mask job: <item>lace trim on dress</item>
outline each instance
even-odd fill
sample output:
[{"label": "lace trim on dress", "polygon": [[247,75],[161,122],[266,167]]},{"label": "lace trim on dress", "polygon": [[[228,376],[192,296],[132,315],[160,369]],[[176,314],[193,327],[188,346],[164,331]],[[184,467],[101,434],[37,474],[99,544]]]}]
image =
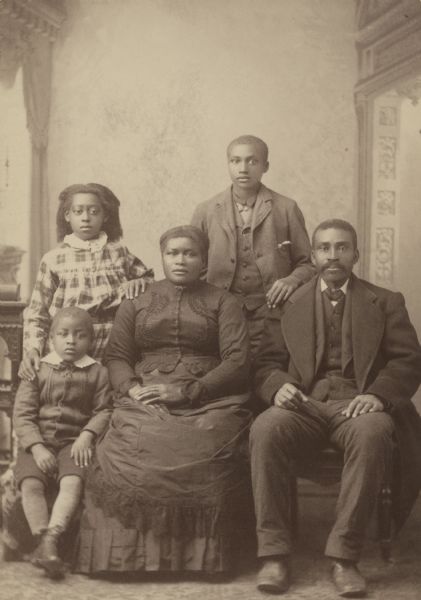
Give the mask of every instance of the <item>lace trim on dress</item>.
[{"label": "lace trim on dress", "polygon": [[214,537],[231,530],[238,504],[247,492],[248,481],[246,477],[225,491],[223,495],[216,498],[207,499],[203,497],[199,499],[174,498],[166,502],[147,498],[134,488],[123,488],[114,486],[106,481],[100,468],[91,469],[86,485],[94,504],[102,509],[106,517],[116,517],[125,528],[135,527],[142,531],[152,530],[155,535],[169,535],[175,538],[179,538],[196,536],[203,537]]}]

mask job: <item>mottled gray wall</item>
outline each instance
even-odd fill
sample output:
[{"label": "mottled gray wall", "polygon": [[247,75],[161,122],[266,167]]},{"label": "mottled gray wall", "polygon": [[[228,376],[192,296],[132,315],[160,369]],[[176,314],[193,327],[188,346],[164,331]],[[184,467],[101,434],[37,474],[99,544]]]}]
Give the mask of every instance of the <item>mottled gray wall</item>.
[{"label": "mottled gray wall", "polygon": [[276,190],[297,199],[305,214],[310,230],[320,220],[334,214],[355,221],[353,205],[356,123],[353,104],[353,89],[356,79],[356,55],[353,36],[355,2],[332,0],[130,0],[72,0],[67,3],[68,16],[55,47],[49,163],[53,244],[56,198],[62,187],[77,181],[95,180],[110,186],[123,201],[122,217],[127,245],[148,263],[158,267],[157,238],[167,226],[189,221],[194,205],[228,185],[224,150],[228,141],[241,133],[252,133],[264,138],[270,146],[270,169],[264,181]]}]

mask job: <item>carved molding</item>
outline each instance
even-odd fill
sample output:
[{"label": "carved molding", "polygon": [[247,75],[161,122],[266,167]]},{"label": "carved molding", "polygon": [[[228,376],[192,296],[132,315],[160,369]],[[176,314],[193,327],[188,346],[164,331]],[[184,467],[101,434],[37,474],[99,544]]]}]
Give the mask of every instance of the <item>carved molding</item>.
[{"label": "carved molding", "polygon": [[[421,2],[417,0],[358,0],[356,19],[357,24],[356,43],[359,60],[359,77],[355,90],[355,102],[358,125],[358,188],[356,200],[360,238],[362,242],[362,258],[361,273],[363,277],[372,278],[381,285],[393,286],[396,243],[399,233],[398,219],[399,207],[399,194],[397,158],[401,98],[406,97],[416,104],[421,97]],[[388,93],[394,89],[394,98],[388,98]]]},{"label": "carved molding", "polygon": [[408,60],[421,56],[421,3],[417,0],[382,0],[374,4],[369,0],[360,0],[357,9],[357,25],[356,42],[359,58],[359,84],[365,82],[382,72],[403,64]]},{"label": "carved molding", "polygon": [[0,80],[5,87],[9,88],[13,86],[17,72],[24,59],[25,55],[33,51],[34,40],[39,36],[46,38],[51,42],[55,40],[57,32],[65,17],[63,0],[0,0]]},{"label": "carved molding", "polygon": [[25,54],[29,48],[29,32],[21,28],[16,24],[10,27],[2,27],[2,22],[0,17],[0,80],[7,89],[13,86],[17,72],[23,60]]},{"label": "carved molding", "polygon": [[396,212],[396,192],[391,190],[377,190],[377,214],[380,216],[394,216]]},{"label": "carved molding", "polygon": [[357,215],[359,236],[360,258],[360,267],[362,276],[367,276],[369,268],[370,237],[371,223],[371,208],[370,203],[365,200],[370,197],[372,181],[373,154],[371,151],[371,143],[373,127],[373,104],[365,94],[357,93],[355,97],[358,131],[358,171],[357,194]]},{"label": "carved molding", "polygon": [[421,22],[416,24],[417,26],[413,32],[405,32],[405,35],[394,40],[386,40],[373,48],[373,68],[375,72],[391,66],[402,61],[404,59],[421,52]]},{"label": "carved molding", "polygon": [[395,137],[391,136],[379,136],[378,142],[379,146],[378,169],[378,176],[387,179],[396,179],[396,159],[397,141]]},{"label": "carved molding", "polygon": [[396,0],[369,0],[363,4],[365,8],[364,15],[365,25],[370,23],[377,19],[381,16],[388,10],[397,4]]},{"label": "carved molding", "polygon": [[421,98],[421,76],[407,82],[397,86],[396,90],[399,95],[405,98],[409,98],[414,106],[418,104],[418,103]]},{"label": "carved molding", "polygon": [[54,41],[56,34],[62,23],[65,17],[64,6],[63,0],[0,0],[0,16],[8,18],[19,23],[21,27],[47,37],[52,41]]},{"label": "carved molding", "polygon": [[391,285],[393,282],[393,270],[394,248],[394,229],[391,227],[380,227],[376,229],[376,249],[375,272],[376,282],[382,285]]},{"label": "carved molding", "polygon": [[[6,331],[0,330],[1,335],[7,344],[8,348],[8,359],[10,360],[11,374],[11,381],[2,381],[2,385],[0,385],[0,402],[7,408],[13,409],[14,394],[16,394],[18,383],[17,373],[22,352],[21,344],[16,341],[16,335],[22,335],[20,331],[16,334],[9,335],[10,333]],[[0,410],[4,410],[4,408],[0,408]]]},{"label": "carved molding", "polygon": [[397,122],[397,112],[396,107],[388,106],[382,106],[379,110],[379,125],[384,126],[396,126]]},{"label": "carved molding", "polygon": [[365,46],[384,36],[388,33],[408,24],[419,11],[417,0],[357,0],[356,19],[356,40],[358,45]]},{"label": "carved molding", "polygon": [[17,284],[17,278],[16,276],[19,269],[24,251],[19,248],[12,246],[0,245],[0,284]]},{"label": "carved molding", "polygon": [[[421,53],[405,59],[403,61],[392,66],[386,70],[375,74],[364,80],[360,80],[355,87],[355,101],[357,104],[359,95],[369,98],[370,96],[375,97],[391,89],[395,89],[400,85],[412,79],[421,72]],[[420,34],[421,37],[421,29]]]}]

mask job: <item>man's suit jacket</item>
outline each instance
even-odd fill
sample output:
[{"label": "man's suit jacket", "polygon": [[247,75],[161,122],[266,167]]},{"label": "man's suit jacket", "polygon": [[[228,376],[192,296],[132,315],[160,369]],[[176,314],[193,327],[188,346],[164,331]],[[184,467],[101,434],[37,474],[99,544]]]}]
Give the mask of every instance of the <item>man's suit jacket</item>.
[{"label": "man's suit jacket", "polygon": [[[415,331],[409,319],[402,294],[384,289],[359,279],[353,275],[349,283],[345,308],[342,333],[342,366],[353,360],[356,382],[359,393],[372,393],[386,401],[395,424],[400,456],[400,479],[395,489],[394,517],[399,527],[407,516],[421,486],[421,420],[411,400],[421,381],[421,351]],[[265,329],[255,365],[255,386],[257,394],[266,404],[270,405],[276,392],[284,383],[291,382],[308,395],[317,379],[317,373],[324,351],[322,335],[318,332],[316,315],[319,278],[315,277],[295,292],[280,310],[272,311],[265,325]]]},{"label": "man's suit jacket", "polygon": [[[262,291],[267,292],[276,279],[288,277],[302,283],[309,280],[315,273],[310,260],[311,250],[303,216],[295,201],[280,195],[261,184],[257,197],[251,226],[253,251],[257,266],[260,272],[264,287]],[[238,259],[236,249],[236,231],[231,189],[231,186],[218,195],[198,205],[192,218],[192,224],[198,226],[208,235],[210,242],[208,261],[207,281],[219,287],[230,289],[233,280]],[[285,240],[292,243],[280,246]]]}]

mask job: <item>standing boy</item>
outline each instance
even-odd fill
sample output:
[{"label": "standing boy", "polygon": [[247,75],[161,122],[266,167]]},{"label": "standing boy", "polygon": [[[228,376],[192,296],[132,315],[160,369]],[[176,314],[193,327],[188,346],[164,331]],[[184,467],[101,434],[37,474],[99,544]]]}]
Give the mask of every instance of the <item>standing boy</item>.
[{"label": "standing boy", "polygon": [[228,166],[232,185],[220,194],[198,205],[191,221],[208,235],[210,244],[209,248],[207,281],[232,292],[242,303],[247,320],[250,338],[252,355],[256,354],[263,328],[263,322],[268,310],[286,300],[296,288],[311,278],[314,273],[310,259],[310,244],[302,213],[294,201],[267,188],[260,181],[269,168],[268,148],[265,142],[255,136],[245,135],[234,139],[227,147]]},{"label": "standing boy", "polygon": [[[91,462],[93,442],[104,430],[108,423],[112,405],[107,369],[86,354],[93,342],[93,323],[89,313],[77,307],[69,307],[58,311],[51,324],[50,337],[53,350],[41,360],[40,368],[33,380],[21,382],[15,401],[13,420],[19,444],[15,473],[18,486],[21,490],[23,510],[32,533],[40,541],[31,561],[38,567],[44,568],[49,577],[58,578],[64,574],[64,567],[58,555],[57,543],[60,537],[67,529],[80,502],[83,489],[84,469]],[[49,518],[45,493],[48,485],[54,480],[58,482],[59,490]]]}]

